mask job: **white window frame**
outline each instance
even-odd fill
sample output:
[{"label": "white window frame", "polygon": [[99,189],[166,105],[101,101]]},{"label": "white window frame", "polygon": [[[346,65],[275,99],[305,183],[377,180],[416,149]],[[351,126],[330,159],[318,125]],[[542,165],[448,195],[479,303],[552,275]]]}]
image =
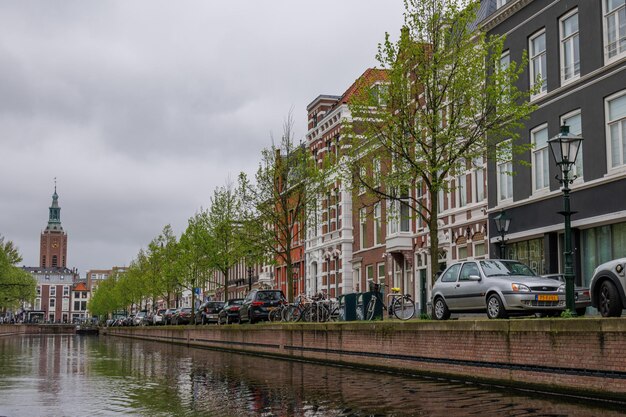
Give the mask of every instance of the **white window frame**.
[{"label": "white window frame", "polygon": [[69,297],[70,293],[70,291],[69,286],[64,286],[63,289],[63,297]]},{"label": "white window frame", "polygon": [[382,242],[382,206],[381,202],[377,202],[374,206],[374,231],[373,229],[374,235],[374,246],[380,245]]},{"label": "white window frame", "polygon": [[[376,270],[378,283],[384,282],[385,277],[386,267],[384,262],[382,262],[377,264],[377,268]],[[382,266],[383,272],[381,275],[381,268]]]},{"label": "white window frame", "polygon": [[380,187],[381,185],[381,162],[379,158],[374,158],[372,162],[372,171],[373,183],[376,188]]},{"label": "white window frame", "polygon": [[[560,62],[561,84],[564,85],[580,78],[580,49],[579,26],[576,31],[566,37],[564,34],[564,22],[569,19],[575,17],[579,19],[578,14],[578,9],[575,8],[563,16],[559,19],[560,54]],[[569,43],[571,44],[572,51],[578,49],[578,62],[575,61],[571,62],[566,62],[565,49],[565,45]],[[572,75],[568,78],[566,78],[566,68],[572,68]]]},{"label": "white window frame", "polygon": [[485,185],[485,176],[486,172],[485,161],[483,157],[479,157],[474,159],[472,163],[474,168],[472,171],[472,179],[473,191],[472,195],[474,203],[480,203],[486,199]]},{"label": "white window frame", "polygon": [[[583,142],[579,146],[578,154],[575,165],[572,168],[571,174],[577,176],[575,182],[584,182],[584,173]],[[564,115],[560,116],[560,125],[563,125],[564,122],[577,116],[580,116],[581,122],[581,131],[579,132],[574,131],[570,130],[570,133],[578,135],[582,135],[582,116],[581,109],[576,109],[576,110],[569,112]]]},{"label": "white window frame", "polygon": [[[615,61],[626,55],[626,45],[623,51],[620,52],[618,47],[616,54],[612,57],[609,56],[609,50],[610,46],[609,44],[608,21],[612,18],[615,22],[615,26],[617,31],[616,36],[619,36],[619,14],[626,6],[623,2],[616,8],[610,11],[608,9],[608,5],[611,0],[602,0],[603,26],[604,52],[605,64]],[[622,38],[626,44],[626,34],[624,34]],[[615,43],[619,43],[621,39],[616,39]]]},{"label": "white window frame", "polygon": [[[506,72],[508,69],[510,65],[510,50],[505,50],[507,51],[502,52],[499,62],[499,66],[498,71],[502,72]],[[510,89],[508,85],[509,84],[505,84],[505,91],[503,91],[503,95],[506,94],[506,97],[503,97],[503,101],[508,102],[510,97]]]},{"label": "white window frame", "polygon": [[364,208],[359,209],[359,218],[360,226],[359,230],[360,234],[359,238],[360,240],[360,248],[361,250],[365,249],[365,236],[366,232],[367,214],[366,208],[362,207]]},{"label": "white window frame", "polygon": [[[487,245],[485,241],[483,240],[484,241],[479,241],[474,243],[473,245],[472,258],[477,259],[482,259],[487,257]],[[476,248],[480,246],[482,246],[483,250],[483,254],[477,255],[477,251]]]},{"label": "white window frame", "polygon": [[497,9],[498,9],[506,5],[509,0],[497,0],[497,4],[496,5]]},{"label": "white window frame", "polygon": [[[512,174],[513,170],[512,161],[512,151],[507,149],[507,159],[496,160],[497,189],[497,199],[498,203],[512,201],[513,199],[513,187]],[[506,196],[502,197],[502,192],[503,188],[506,188]],[[511,142],[510,139],[502,143]]]},{"label": "white window frame", "polygon": [[52,297],[56,297],[56,287],[57,286],[53,285],[49,287],[49,296]]},{"label": "white window frame", "polygon": [[[541,90],[536,94],[532,95],[531,99],[533,99],[541,96],[547,94],[547,74],[535,74],[534,67],[534,61],[538,59],[545,61],[546,73],[547,71],[547,40],[545,28],[543,28],[535,33],[528,39],[529,62],[530,88],[533,89],[535,85],[535,81],[538,75],[540,75],[542,84]],[[539,52],[534,51],[533,45],[533,41],[541,36],[544,36],[544,42],[545,48]],[[540,65],[541,68],[544,65]]]},{"label": "white window frame", "polygon": [[462,208],[468,205],[467,193],[467,174],[463,173],[456,177],[456,208]]},{"label": "white window frame", "polygon": [[56,299],[54,298],[50,298],[49,301],[49,309],[55,309],[56,307]]},{"label": "white window frame", "polygon": [[[610,107],[609,103],[614,100],[626,95],[626,90],[623,90],[610,96],[605,99],[605,116],[607,159],[607,168],[609,173],[626,171],[626,156],[623,155],[623,152],[620,156],[620,163],[613,167],[613,153],[612,146],[611,125],[617,123],[622,124],[626,124],[626,115],[625,115],[618,119],[614,120],[610,120],[610,113],[609,111]],[[626,137],[623,133],[624,128],[618,130],[618,134],[620,137],[618,139],[618,149],[622,149],[626,143]]]},{"label": "white window frame", "polygon": [[[549,161],[550,155],[549,146],[547,142],[549,138],[548,133],[548,127],[547,122],[538,126],[531,130],[530,134],[533,147],[531,159],[532,171],[532,187],[533,193],[541,193],[549,191],[550,181]],[[546,142],[544,146],[537,149],[535,136],[541,131],[545,131],[546,137]],[[539,187],[537,185],[537,181],[541,175],[543,185]],[[543,169],[539,170],[541,168],[546,169],[545,174]],[[541,163],[542,167],[539,167],[539,163]]]},{"label": "white window frame", "polygon": [[[457,260],[467,260],[468,258],[468,245],[466,244],[461,245],[457,246]],[[460,255],[461,250],[465,250],[465,256],[463,257],[461,257],[461,253]]]},{"label": "white window frame", "polygon": [[361,195],[365,194],[366,190],[366,188],[363,184],[364,181],[367,181],[367,171],[365,166],[364,165],[359,168],[359,178],[360,176],[358,190],[359,195]]}]

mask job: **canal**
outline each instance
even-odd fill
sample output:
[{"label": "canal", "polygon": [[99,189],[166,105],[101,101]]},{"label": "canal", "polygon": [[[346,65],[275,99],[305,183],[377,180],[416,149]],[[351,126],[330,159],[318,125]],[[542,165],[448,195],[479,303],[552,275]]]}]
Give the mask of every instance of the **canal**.
[{"label": "canal", "polygon": [[558,398],[456,382],[369,372],[341,367],[295,362],[220,352],[167,344],[101,336],[24,336],[0,338],[0,417],[35,416],[264,416],[341,417],[372,416],[610,416],[625,415],[618,409],[592,407],[581,401]]}]

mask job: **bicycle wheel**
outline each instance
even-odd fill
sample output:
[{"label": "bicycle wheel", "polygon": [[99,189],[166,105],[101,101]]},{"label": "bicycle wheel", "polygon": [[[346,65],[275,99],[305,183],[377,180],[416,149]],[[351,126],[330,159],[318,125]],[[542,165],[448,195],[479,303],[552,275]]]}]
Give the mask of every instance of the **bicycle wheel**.
[{"label": "bicycle wheel", "polygon": [[377,298],[374,295],[370,300],[367,307],[365,320],[371,321],[373,318],[375,314],[375,310]]},{"label": "bicycle wheel", "polygon": [[338,321],[345,320],[345,308],[343,307],[335,307],[331,313],[330,317],[330,321]]},{"label": "bicycle wheel", "polygon": [[282,308],[277,308],[273,310],[268,314],[268,320],[271,322],[278,322],[282,320]]},{"label": "bicycle wheel", "polygon": [[330,320],[330,316],[331,316],[329,308],[325,305],[321,304],[317,306],[316,317],[316,322],[326,322]]},{"label": "bicycle wheel", "polygon": [[393,315],[400,320],[408,320],[414,317],[416,309],[413,301],[410,296],[404,296],[395,300],[392,305],[393,311]]},{"label": "bicycle wheel", "polygon": [[283,320],[289,322],[296,322],[300,320],[302,315],[302,311],[301,310],[298,306],[294,305],[288,305],[283,311]]}]

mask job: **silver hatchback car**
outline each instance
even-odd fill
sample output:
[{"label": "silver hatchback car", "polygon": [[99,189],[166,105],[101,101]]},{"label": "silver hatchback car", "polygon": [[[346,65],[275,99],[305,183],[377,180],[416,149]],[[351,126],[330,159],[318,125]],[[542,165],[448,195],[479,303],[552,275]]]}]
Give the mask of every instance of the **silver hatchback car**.
[{"label": "silver hatchback car", "polygon": [[565,285],[555,280],[539,277],[527,266],[517,261],[509,260],[475,260],[455,263],[446,269],[433,286],[432,294],[434,319],[445,320],[449,318],[451,313],[486,312],[489,319],[506,318],[509,314],[558,313],[566,308]]}]

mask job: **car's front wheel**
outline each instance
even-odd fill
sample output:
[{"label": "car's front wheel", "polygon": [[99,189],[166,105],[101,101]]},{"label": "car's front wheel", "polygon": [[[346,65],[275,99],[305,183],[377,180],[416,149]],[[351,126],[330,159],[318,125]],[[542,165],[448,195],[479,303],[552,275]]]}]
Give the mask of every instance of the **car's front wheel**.
[{"label": "car's front wheel", "polygon": [[437,320],[446,320],[450,318],[450,314],[451,314],[446,303],[445,302],[442,297],[438,297],[435,301],[433,308],[434,308],[434,318]]},{"label": "car's front wheel", "polygon": [[487,314],[490,319],[497,319],[506,318],[507,314],[502,301],[497,294],[493,294],[488,297],[487,303]]},{"label": "car's front wheel", "polygon": [[604,281],[600,287],[598,310],[603,317],[620,317],[623,307],[616,286],[610,281]]}]

